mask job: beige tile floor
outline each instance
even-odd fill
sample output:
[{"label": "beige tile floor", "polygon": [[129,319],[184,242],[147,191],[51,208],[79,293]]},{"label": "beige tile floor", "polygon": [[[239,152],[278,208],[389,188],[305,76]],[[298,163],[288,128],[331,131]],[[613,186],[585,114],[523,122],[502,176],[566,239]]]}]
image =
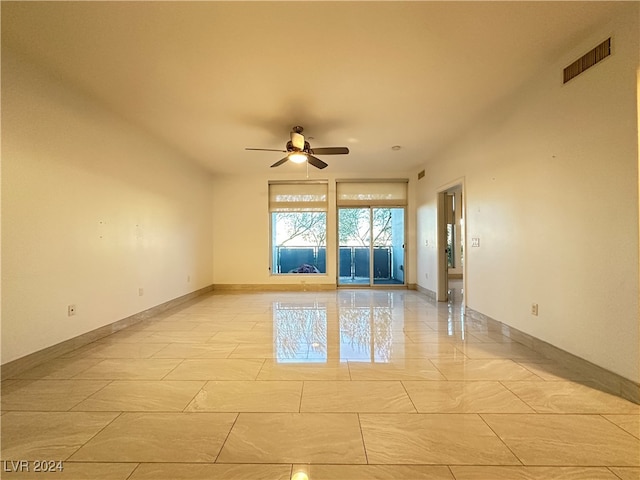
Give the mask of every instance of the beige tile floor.
[{"label": "beige tile floor", "polygon": [[[640,406],[601,391],[586,371],[571,370],[546,359],[475,320],[465,317],[459,304],[436,304],[414,290],[360,290],[328,292],[267,293],[214,293],[119,332],[2,382],[1,398],[2,478],[105,480],[202,480],[206,479],[281,480],[437,479],[474,480],[640,479]],[[47,474],[34,471],[37,461],[49,460],[56,471]]]}]

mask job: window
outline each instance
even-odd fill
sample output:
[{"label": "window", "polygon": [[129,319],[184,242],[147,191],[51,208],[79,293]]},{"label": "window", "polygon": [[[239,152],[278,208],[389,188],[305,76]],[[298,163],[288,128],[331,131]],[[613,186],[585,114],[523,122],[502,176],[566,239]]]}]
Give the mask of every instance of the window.
[{"label": "window", "polygon": [[279,183],[274,182],[269,184],[269,207],[271,218],[271,274],[326,274],[326,254],[327,210],[328,186],[326,182],[319,183],[315,182]]}]

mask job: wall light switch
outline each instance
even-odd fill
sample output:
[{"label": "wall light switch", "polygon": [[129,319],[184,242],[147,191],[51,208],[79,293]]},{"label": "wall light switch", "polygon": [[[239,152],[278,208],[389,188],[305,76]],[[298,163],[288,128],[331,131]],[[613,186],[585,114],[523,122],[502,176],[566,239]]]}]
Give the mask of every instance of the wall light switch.
[{"label": "wall light switch", "polygon": [[472,237],[471,242],[471,246],[474,247],[479,247],[480,245],[480,241],[479,237]]}]

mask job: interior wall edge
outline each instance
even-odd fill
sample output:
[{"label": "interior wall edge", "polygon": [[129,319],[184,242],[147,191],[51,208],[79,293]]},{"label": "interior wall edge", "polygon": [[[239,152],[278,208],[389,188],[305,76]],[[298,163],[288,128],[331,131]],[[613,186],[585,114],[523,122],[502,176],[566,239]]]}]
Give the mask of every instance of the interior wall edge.
[{"label": "interior wall edge", "polygon": [[122,319],[116,321],[59,343],[8,362],[0,366],[0,376],[2,380],[9,379],[25,371],[52,360],[72,351],[108,336],[130,326],[184,304],[189,301],[213,291],[213,285],[210,285],[165,302]]},{"label": "interior wall edge", "polygon": [[496,331],[529,348],[549,359],[556,362],[569,369],[578,370],[585,373],[594,379],[597,388],[640,405],[640,384],[560,348],[473,309],[466,307],[465,314],[467,318],[480,320],[486,323],[489,331]]}]

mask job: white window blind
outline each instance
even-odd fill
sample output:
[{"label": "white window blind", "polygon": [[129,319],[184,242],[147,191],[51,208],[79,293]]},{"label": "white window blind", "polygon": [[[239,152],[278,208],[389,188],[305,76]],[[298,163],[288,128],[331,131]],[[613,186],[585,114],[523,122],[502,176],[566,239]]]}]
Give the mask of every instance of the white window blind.
[{"label": "white window blind", "polygon": [[328,206],[328,183],[302,183],[269,183],[269,206],[270,212],[316,211],[326,211]]},{"label": "white window blind", "polygon": [[403,206],[407,205],[407,180],[400,180],[398,181],[364,182],[357,182],[341,181],[336,184],[337,206],[368,206],[372,205],[379,206]]}]

